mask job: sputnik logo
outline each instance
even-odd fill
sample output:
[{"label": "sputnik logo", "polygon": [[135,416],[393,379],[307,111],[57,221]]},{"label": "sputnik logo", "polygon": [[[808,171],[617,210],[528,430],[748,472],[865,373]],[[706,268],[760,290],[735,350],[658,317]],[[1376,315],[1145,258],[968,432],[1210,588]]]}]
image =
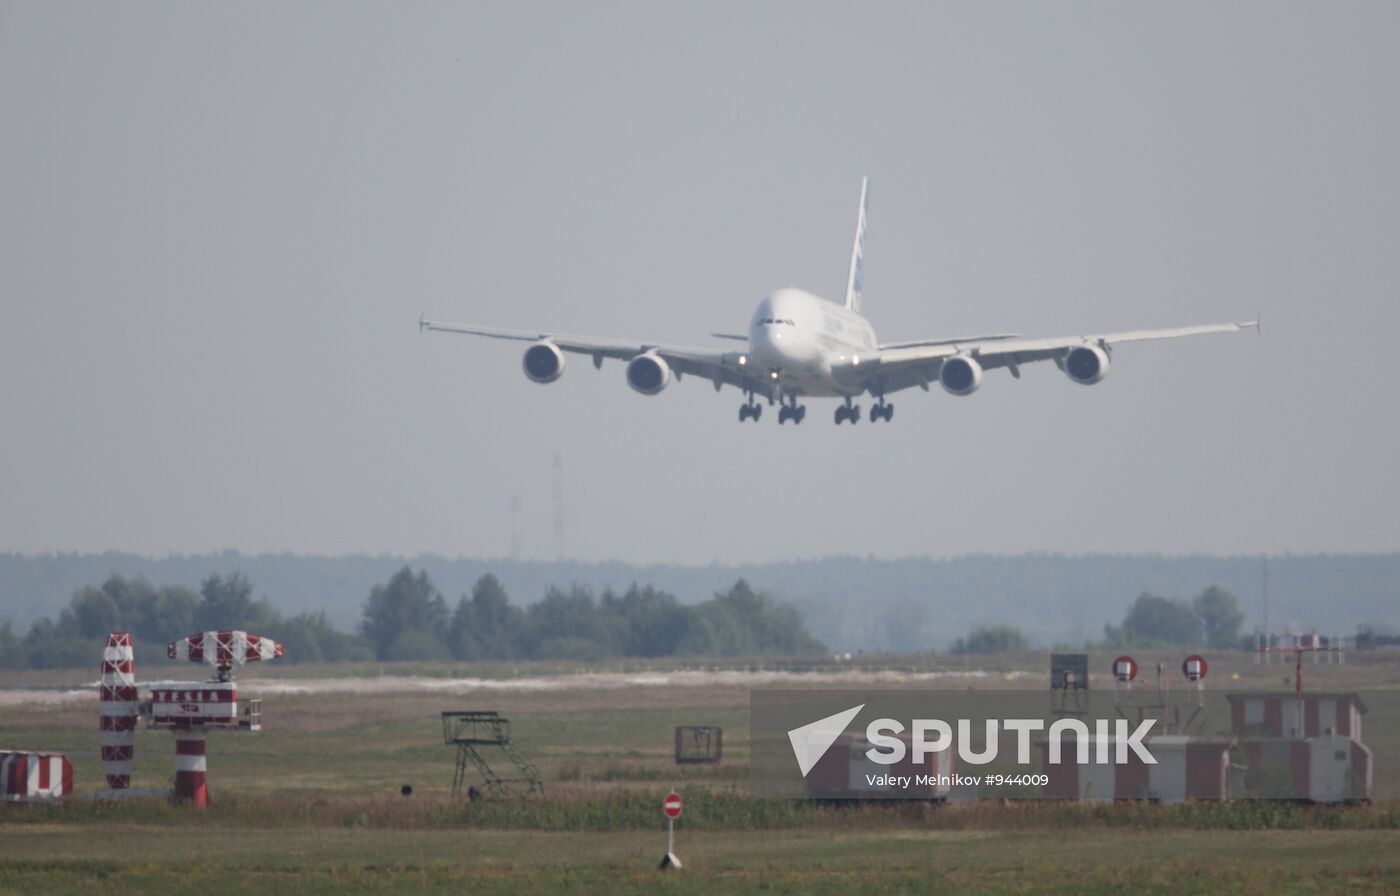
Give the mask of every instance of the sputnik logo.
[{"label": "sputnik logo", "polygon": [[[886,766],[903,762],[912,751],[914,764],[924,763],[930,754],[955,749],[962,762],[980,766],[996,760],[1003,731],[1015,734],[1017,764],[1024,765],[1031,763],[1032,732],[1047,731],[1048,762],[1058,766],[1068,738],[1078,764],[1128,764],[1131,753],[1146,766],[1158,764],[1145,741],[1157,719],[1143,719],[1131,733],[1127,719],[1095,719],[1092,735],[1085,721],[1075,718],[1059,718],[1047,727],[1044,719],[981,719],[985,732],[983,749],[974,750],[971,719],[956,719],[956,740],[952,723],[939,719],[913,719],[911,728],[893,718],[877,718],[867,725],[864,736],[869,746],[864,755],[869,761]],[[802,775],[804,779],[867,704],[861,704],[787,732]],[[900,735],[909,729],[908,740]]]},{"label": "sputnik logo", "polygon": [[836,741],[865,706],[861,704],[835,714],[788,731],[788,736],[801,772],[804,778]]}]

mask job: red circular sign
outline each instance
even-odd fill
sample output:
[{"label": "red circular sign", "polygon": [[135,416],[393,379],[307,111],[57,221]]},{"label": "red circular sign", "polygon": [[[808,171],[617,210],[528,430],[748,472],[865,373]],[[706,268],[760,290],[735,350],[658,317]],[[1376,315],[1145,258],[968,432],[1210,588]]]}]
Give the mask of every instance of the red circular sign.
[{"label": "red circular sign", "polygon": [[1188,680],[1197,681],[1205,678],[1207,673],[1208,667],[1207,661],[1199,655],[1191,655],[1184,660],[1182,666],[1183,673]]},{"label": "red circular sign", "polygon": [[663,805],[663,809],[668,818],[674,819],[681,815],[683,807],[682,799],[680,795],[673,791],[666,796]]},{"label": "red circular sign", "polygon": [[1123,655],[1116,658],[1113,662],[1113,671],[1116,679],[1120,681],[1130,681],[1135,679],[1137,672],[1137,665],[1133,658],[1127,655]]}]

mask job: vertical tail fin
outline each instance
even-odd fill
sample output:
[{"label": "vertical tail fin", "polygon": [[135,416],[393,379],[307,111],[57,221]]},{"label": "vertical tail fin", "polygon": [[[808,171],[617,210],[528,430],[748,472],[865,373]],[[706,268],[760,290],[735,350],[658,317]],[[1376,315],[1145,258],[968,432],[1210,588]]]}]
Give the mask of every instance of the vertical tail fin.
[{"label": "vertical tail fin", "polygon": [[854,243],[850,265],[845,303],[845,307],[856,312],[861,312],[863,284],[863,258],[867,219],[868,191],[868,178],[863,176],[859,211]]},{"label": "vertical tail fin", "polygon": [[134,673],[134,655],[131,635],[126,632],[111,632],[105,647],[101,669],[100,704],[101,757],[109,789],[118,790],[129,788],[134,748],[134,730],[137,717],[138,699]]}]

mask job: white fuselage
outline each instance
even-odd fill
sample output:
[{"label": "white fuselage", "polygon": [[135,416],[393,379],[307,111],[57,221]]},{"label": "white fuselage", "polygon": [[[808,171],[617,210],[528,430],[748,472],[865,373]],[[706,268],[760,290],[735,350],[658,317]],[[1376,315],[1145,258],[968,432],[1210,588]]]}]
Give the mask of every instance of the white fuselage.
[{"label": "white fuselage", "polygon": [[840,396],[861,394],[863,387],[843,385],[834,371],[859,362],[863,355],[872,359],[879,354],[874,329],[861,314],[796,288],[778,289],[759,302],[749,329],[750,357],[758,369],[769,375],[776,370],[781,392],[809,396]]}]

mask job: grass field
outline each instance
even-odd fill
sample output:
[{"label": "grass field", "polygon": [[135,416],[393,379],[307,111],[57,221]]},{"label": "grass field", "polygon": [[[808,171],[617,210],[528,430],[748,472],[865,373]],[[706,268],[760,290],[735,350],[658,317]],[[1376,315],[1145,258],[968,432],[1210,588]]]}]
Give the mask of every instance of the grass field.
[{"label": "grass field", "polygon": [[[1337,808],[1267,803],[1091,806],[1043,802],[942,807],[911,803],[839,806],[749,799],[747,687],[733,682],[602,686],[586,676],[537,688],[394,692],[395,684],[328,694],[280,693],[266,697],[264,732],[209,736],[211,808],[201,813],[161,800],[96,803],[81,797],[100,786],[94,698],[0,702],[0,740],[6,746],[65,750],[75,761],[80,796],[60,806],[0,806],[0,893],[182,892],[553,892],[570,889],[622,892],[1042,892],[1225,893],[1400,892],[1400,803]],[[513,719],[515,739],[545,774],[544,798],[470,803],[449,798],[453,751],[443,744],[438,715],[443,709],[496,708]],[[726,760],[718,766],[678,768],[671,759],[672,729],[677,724],[722,725]],[[174,766],[170,734],[140,730],[134,787],[168,787]],[[666,843],[659,801],[672,784],[683,790],[688,807],[676,830],[684,871],[664,874],[654,870]],[[567,668],[475,669],[391,669],[441,679],[567,675]],[[1370,688],[1395,689],[1400,669],[1383,663],[1353,663],[1349,672]],[[80,685],[96,677],[86,671],[0,680],[0,688]],[[1261,669],[1242,659],[1234,665],[1239,687],[1278,687],[1279,668]],[[978,687],[1004,687],[1018,659],[1001,658]],[[1342,687],[1348,672],[1319,668],[1318,681]],[[298,669],[298,680],[345,671]],[[355,679],[378,680],[361,667]]]}]

